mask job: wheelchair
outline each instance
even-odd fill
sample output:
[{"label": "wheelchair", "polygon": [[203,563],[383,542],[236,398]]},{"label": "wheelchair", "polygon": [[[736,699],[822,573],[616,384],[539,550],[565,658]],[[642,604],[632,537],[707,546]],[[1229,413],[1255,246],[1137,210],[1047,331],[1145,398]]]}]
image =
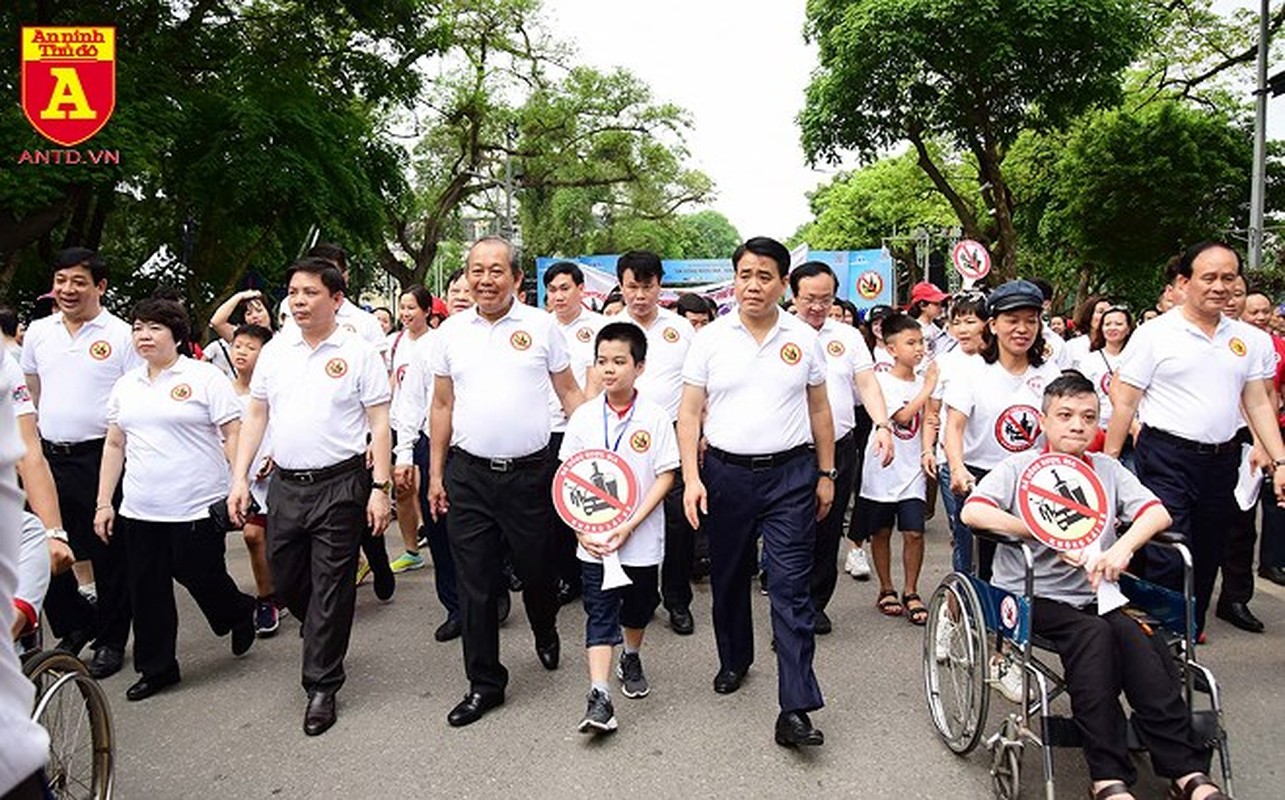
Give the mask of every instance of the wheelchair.
[{"label": "wheelchair", "polygon": [[[1079,747],[1082,739],[1071,717],[1053,714],[1051,704],[1067,690],[1059,671],[1049,665],[1049,656],[1057,655],[1051,643],[1031,634],[1031,612],[1034,595],[1034,554],[1028,539],[974,530],[974,564],[978,562],[978,540],[988,540],[1000,546],[1020,548],[1026,567],[1024,594],[1019,596],[998,588],[974,576],[954,571],[946,576],[931,596],[923,650],[924,684],[930,717],[943,743],[958,756],[967,755],[983,742],[991,754],[990,773],[995,796],[1007,800],[1020,796],[1023,751],[1028,744],[1040,749],[1044,798],[1055,798],[1053,747]],[[1232,769],[1219,689],[1213,674],[1195,661],[1194,597],[1191,554],[1178,535],[1160,534],[1151,543],[1176,550],[1184,563],[1184,589],[1182,593],[1123,574],[1119,586],[1129,600],[1128,611],[1159,635],[1174,656],[1195,735],[1217,752],[1224,793],[1233,796]],[[1001,720],[996,731],[984,739],[993,680],[990,676],[991,654],[1008,650],[1012,667],[1020,668],[1023,703]],[[1130,722],[1130,750],[1141,750]],[[954,626],[946,630],[940,646],[937,638],[943,625]],[[1192,703],[1197,695],[1203,698],[1200,710]]]},{"label": "wheelchair", "polygon": [[109,800],[113,793],[114,753],[113,728],[110,708],[106,695],[80,659],[66,651],[40,649],[40,638],[39,633],[21,642],[23,672],[36,688],[32,719],[45,728],[50,738],[50,752],[45,774],[52,796],[61,800]]}]

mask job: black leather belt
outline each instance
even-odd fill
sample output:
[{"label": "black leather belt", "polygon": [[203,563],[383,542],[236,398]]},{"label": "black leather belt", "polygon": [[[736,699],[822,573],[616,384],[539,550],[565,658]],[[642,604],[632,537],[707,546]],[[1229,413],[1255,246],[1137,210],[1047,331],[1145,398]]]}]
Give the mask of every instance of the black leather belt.
[{"label": "black leather belt", "polygon": [[307,484],[313,484],[332,477],[365,468],[365,454],[359,454],[330,466],[314,469],[303,469],[295,470],[277,467],[276,472],[282,480],[294,483]]},{"label": "black leather belt", "polygon": [[73,455],[90,452],[101,451],[105,440],[101,438],[72,443],[55,442],[42,440],[42,449],[46,455]]},{"label": "black leather belt", "polygon": [[1151,436],[1185,450],[1204,455],[1219,455],[1239,451],[1242,442],[1238,439],[1234,439],[1221,443],[1204,443],[1191,440],[1151,426],[1145,426],[1143,430],[1144,435]]},{"label": "black leather belt", "polygon": [[775,453],[762,455],[742,455],[730,453],[712,446],[708,447],[706,452],[726,464],[748,468],[754,471],[761,471],[774,468],[812,451],[812,445],[804,444],[787,450]]},{"label": "black leather belt", "polygon": [[508,473],[518,469],[547,464],[549,457],[548,446],[526,456],[502,458],[493,458],[477,456],[457,447],[450,448],[451,454],[490,471],[500,473]]}]

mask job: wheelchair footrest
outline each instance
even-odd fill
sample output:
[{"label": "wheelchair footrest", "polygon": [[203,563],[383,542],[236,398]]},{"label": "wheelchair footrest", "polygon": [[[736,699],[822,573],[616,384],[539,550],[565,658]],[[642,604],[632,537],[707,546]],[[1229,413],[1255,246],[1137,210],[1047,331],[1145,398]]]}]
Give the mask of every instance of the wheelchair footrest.
[{"label": "wheelchair footrest", "polygon": [[[1191,713],[1191,724],[1195,740],[1211,747],[1215,746],[1220,738],[1222,733],[1217,714],[1211,710],[1196,710]],[[1127,728],[1127,742],[1130,750],[1140,752],[1145,750],[1137,735],[1132,715],[1130,715]]]}]

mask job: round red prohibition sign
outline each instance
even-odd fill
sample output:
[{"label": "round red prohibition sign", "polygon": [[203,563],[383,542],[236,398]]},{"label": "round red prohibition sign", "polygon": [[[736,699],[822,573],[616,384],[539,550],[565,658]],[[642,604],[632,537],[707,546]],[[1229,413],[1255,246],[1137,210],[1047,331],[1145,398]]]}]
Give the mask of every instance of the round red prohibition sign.
[{"label": "round red prohibition sign", "polygon": [[603,449],[589,449],[574,454],[564,462],[555,474],[552,485],[552,494],[555,508],[560,518],[576,532],[592,534],[604,533],[612,530],[627,520],[636,508],[638,500],[638,484],[636,476],[628,464],[614,452]]},{"label": "round red prohibition sign", "polygon": [[991,257],[986,247],[977,241],[965,239],[959,241],[952,250],[952,262],[963,279],[975,281],[979,280],[989,274],[991,267]]},{"label": "round red prohibition sign", "polygon": [[1017,495],[1020,514],[1031,533],[1041,542],[1051,548],[1061,551],[1079,550],[1093,543],[1101,536],[1107,521],[1107,497],[1103,485],[1090,464],[1079,458],[1065,454],[1049,453],[1036,458],[1019,477]]},{"label": "round red prohibition sign", "polygon": [[856,287],[858,295],[865,300],[872,300],[878,297],[882,293],[884,284],[883,278],[878,271],[870,270],[861,274],[856,281]]},{"label": "round red prohibition sign", "polygon": [[995,424],[995,436],[998,443],[1008,452],[1022,452],[1031,448],[1036,442],[1041,434],[1039,419],[1040,413],[1034,406],[1019,404],[1005,409],[998,417]]}]

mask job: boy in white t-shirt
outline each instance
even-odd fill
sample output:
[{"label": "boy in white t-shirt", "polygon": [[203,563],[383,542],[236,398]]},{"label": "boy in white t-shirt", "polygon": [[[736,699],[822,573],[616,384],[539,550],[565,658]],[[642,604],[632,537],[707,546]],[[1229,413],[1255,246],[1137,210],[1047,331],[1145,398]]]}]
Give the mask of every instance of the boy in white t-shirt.
[{"label": "boy in white t-shirt", "polygon": [[[649,693],[639,654],[646,626],[659,604],[659,568],[663,560],[665,524],[663,501],[674,480],[674,471],[680,464],[675,432],[667,411],[657,403],[639,395],[633,387],[645,364],[647,341],[642,329],[629,323],[609,323],[600,330],[595,341],[596,367],[603,390],[602,395],[581,405],[569,418],[559,454],[562,462],[585,450],[609,450],[619,455],[635,475],[639,500],[633,514],[617,528],[600,534],[577,533],[577,556],[581,563],[586,624],[587,657],[591,683],[586,713],[577,729],[583,733],[607,733],[617,728],[608,685],[614,646],[623,641],[624,649],[616,670],[626,697],[639,699]],[[631,584],[604,590],[604,557],[617,557]]]},{"label": "boy in white t-shirt", "polygon": [[[870,537],[873,560],[880,584],[876,607],[887,616],[905,616],[915,625],[925,625],[928,612],[917,591],[917,583],[923,562],[926,503],[926,475],[921,460],[924,421],[928,402],[937,381],[937,367],[931,363],[921,376],[916,374],[925,350],[922,328],[915,319],[897,312],[882,319],[883,342],[893,360],[892,369],[877,376],[893,426],[894,458],[891,465],[884,468],[877,456],[867,451],[864,462],[861,489],[856,512],[863,532]],[[903,534],[904,589],[900,601],[891,577],[891,533],[894,522]]]}]

